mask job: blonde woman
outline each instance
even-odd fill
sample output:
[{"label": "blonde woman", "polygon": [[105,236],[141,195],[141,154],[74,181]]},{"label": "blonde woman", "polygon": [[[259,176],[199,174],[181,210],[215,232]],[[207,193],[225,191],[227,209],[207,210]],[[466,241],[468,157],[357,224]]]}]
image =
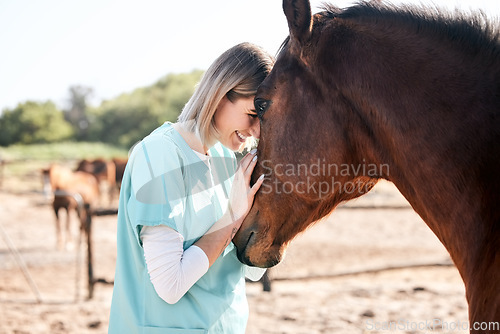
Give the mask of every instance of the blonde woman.
[{"label": "blonde woman", "polygon": [[141,141],[132,151],[122,182],[118,218],[117,245],[117,262],[110,318],[109,333],[245,333],[248,309],[245,293],[245,275],[258,280],[264,271],[246,267],[238,261],[231,240],[247,214],[263,178],[250,187],[250,176],[257,162],[257,153],[255,149],[250,152],[237,164],[233,151],[240,151],[260,135],[260,125],[254,109],[253,100],[257,88],[270,71],[274,61],[266,52],[253,44],[242,43],[226,51],[210,66],[175,124],[166,122]]}]

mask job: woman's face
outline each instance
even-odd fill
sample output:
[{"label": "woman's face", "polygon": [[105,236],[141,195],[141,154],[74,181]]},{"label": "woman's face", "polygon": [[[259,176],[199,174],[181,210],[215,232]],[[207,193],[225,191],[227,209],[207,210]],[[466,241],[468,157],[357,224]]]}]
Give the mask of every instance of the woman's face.
[{"label": "woman's face", "polygon": [[221,101],[214,115],[215,126],[218,131],[218,139],[222,145],[234,151],[238,151],[241,146],[245,143],[246,138],[252,136],[258,139],[260,135],[260,123],[254,108],[254,97],[244,98],[237,99],[233,104],[226,96]]}]

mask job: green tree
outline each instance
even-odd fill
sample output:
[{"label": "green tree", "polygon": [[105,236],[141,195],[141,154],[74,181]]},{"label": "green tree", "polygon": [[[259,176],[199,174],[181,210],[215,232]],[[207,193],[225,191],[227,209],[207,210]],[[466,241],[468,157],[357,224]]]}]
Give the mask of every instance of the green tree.
[{"label": "green tree", "polygon": [[63,111],[65,120],[69,122],[72,126],[77,140],[86,140],[88,136],[89,127],[88,112],[88,99],[92,96],[93,92],[92,88],[79,85],[69,87],[69,108]]},{"label": "green tree", "polygon": [[62,112],[56,108],[53,102],[49,101],[42,103],[29,101],[20,104],[13,110],[5,109],[0,120],[0,145],[5,146],[18,143],[23,144],[46,143],[55,142],[69,139],[73,136],[73,131],[70,124],[64,120]]},{"label": "green tree", "polygon": [[129,148],[165,121],[175,121],[193,92],[196,84],[200,79],[203,71],[197,70],[190,73],[178,74],[169,74],[151,86],[139,88],[130,93],[123,94],[113,100],[105,101],[98,107],[89,111],[90,129],[89,135],[92,140],[105,142]]}]

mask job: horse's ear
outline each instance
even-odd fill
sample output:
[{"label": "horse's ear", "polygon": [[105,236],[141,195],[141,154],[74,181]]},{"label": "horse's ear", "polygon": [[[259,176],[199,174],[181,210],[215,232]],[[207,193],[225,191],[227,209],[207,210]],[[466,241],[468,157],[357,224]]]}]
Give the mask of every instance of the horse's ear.
[{"label": "horse's ear", "polygon": [[283,10],[287,19],[291,38],[295,39],[302,45],[309,39],[311,32],[312,20],[311,9],[309,0],[283,0]]}]

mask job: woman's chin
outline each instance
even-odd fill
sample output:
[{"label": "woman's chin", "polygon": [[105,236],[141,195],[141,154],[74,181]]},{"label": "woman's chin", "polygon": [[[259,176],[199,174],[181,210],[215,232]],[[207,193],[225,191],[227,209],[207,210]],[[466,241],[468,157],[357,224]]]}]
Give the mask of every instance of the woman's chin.
[{"label": "woman's chin", "polygon": [[220,141],[221,144],[225,147],[235,152],[239,150],[239,147],[242,145],[238,142],[235,142],[234,140],[232,141]]},{"label": "woman's chin", "polygon": [[220,143],[227,148],[235,152],[241,152],[243,151],[245,147],[246,141],[241,141],[236,135],[233,137],[231,137],[226,140],[223,140],[219,139]]},{"label": "woman's chin", "polygon": [[245,142],[241,142],[240,140],[236,139],[231,142],[231,146],[229,147],[232,151],[236,152],[240,152],[244,148],[245,144]]},{"label": "woman's chin", "polygon": [[230,149],[234,152],[241,152],[243,150],[244,146],[244,144],[238,143],[237,144],[233,144],[233,145]]}]

